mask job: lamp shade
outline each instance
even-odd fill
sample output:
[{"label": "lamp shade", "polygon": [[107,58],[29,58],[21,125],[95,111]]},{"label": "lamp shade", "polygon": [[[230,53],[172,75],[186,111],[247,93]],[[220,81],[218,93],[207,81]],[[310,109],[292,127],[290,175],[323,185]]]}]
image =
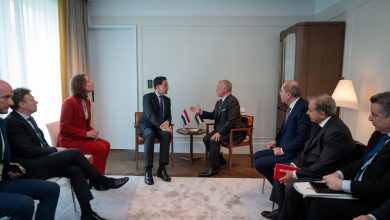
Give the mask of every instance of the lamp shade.
[{"label": "lamp shade", "polygon": [[354,88],[351,80],[345,80],[341,79],[338,83],[332,95],[332,96],[336,103],[336,106],[341,107],[345,107],[354,109],[358,109],[358,102]]}]

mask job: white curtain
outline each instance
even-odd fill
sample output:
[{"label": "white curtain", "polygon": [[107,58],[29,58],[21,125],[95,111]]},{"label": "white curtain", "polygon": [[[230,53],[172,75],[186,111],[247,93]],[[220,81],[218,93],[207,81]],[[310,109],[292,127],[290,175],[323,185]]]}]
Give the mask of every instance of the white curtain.
[{"label": "white curtain", "polygon": [[26,87],[32,90],[32,95],[39,101],[38,108],[38,112],[34,115],[43,130],[45,127],[45,123],[51,122],[59,119],[61,104],[60,60],[59,49],[58,5],[57,0],[0,0],[0,78],[10,83],[13,88],[22,87]]}]

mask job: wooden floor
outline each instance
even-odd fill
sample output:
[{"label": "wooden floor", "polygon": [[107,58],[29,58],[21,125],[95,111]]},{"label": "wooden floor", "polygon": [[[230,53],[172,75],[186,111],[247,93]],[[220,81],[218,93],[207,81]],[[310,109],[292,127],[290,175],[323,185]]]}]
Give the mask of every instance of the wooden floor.
[{"label": "wooden floor", "polygon": [[[140,153],[139,162],[139,169],[137,172],[134,156],[134,150],[111,150],[108,159],[106,174],[111,175],[144,175],[144,168],[143,153]],[[234,178],[261,178],[262,176],[257,172],[255,168],[252,169],[250,163],[249,155],[239,154],[235,154],[233,157],[233,166],[231,175],[228,174],[228,169],[227,164],[220,169],[219,175],[214,177],[227,178],[229,177]],[[176,153],[173,160],[174,166],[172,169],[171,164],[167,167],[168,174],[174,177],[197,177],[199,172],[204,171],[206,168],[203,158],[194,161],[191,166],[188,161],[180,159],[180,157],[187,156],[187,154]],[[154,161],[153,175],[156,175],[156,171],[158,167],[158,161],[159,155],[155,153]],[[202,157],[205,155],[196,155],[195,156]],[[226,160],[227,155],[224,155]]]}]

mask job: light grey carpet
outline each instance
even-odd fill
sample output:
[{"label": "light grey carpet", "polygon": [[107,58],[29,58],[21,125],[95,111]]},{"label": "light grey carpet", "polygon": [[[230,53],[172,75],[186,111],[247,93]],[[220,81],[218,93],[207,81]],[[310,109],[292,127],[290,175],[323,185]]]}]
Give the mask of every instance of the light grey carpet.
[{"label": "light grey carpet", "polygon": [[[270,210],[272,205],[268,198],[271,190],[270,184],[266,184],[264,194],[261,194],[262,179],[244,178],[202,178],[180,177],[173,177],[170,183],[164,182],[160,179],[154,176],[155,184],[151,186],[144,184],[142,176],[130,176],[129,182],[124,186],[119,189],[104,191],[92,191],[95,198],[91,203],[93,208],[100,216],[115,220],[140,219],[193,219],[197,220],[242,219],[248,220],[255,219],[262,219],[260,213],[263,210]],[[67,206],[57,218],[58,220],[79,219],[80,211],[74,213],[73,206]]]}]

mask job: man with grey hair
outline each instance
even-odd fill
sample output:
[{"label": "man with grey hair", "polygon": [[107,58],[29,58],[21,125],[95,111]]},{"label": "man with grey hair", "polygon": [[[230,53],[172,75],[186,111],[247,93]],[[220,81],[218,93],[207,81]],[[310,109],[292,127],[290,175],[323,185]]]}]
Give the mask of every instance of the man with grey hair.
[{"label": "man with grey hair", "polygon": [[[208,160],[209,168],[203,172],[199,173],[199,177],[209,177],[218,174],[219,167],[227,163],[220,152],[220,145],[226,146],[230,137],[230,130],[234,128],[239,128],[244,127],[241,120],[240,107],[239,103],[236,97],[231,94],[232,90],[232,84],[227,80],[220,80],[217,85],[216,92],[217,96],[221,98],[216,103],[213,112],[203,111],[199,105],[190,107],[190,110],[200,115],[201,118],[206,119],[214,119],[215,121],[214,130],[207,134],[203,139],[204,144],[206,145],[206,149],[209,155]],[[236,133],[232,139],[236,142],[240,142],[245,139],[245,133]]]},{"label": "man with grey hair", "polygon": [[342,163],[355,148],[355,144],[348,128],[336,115],[336,107],[335,102],[332,97],[326,94],[323,94],[309,98],[309,104],[307,113],[314,124],[311,129],[310,138],[306,141],[305,146],[300,156],[293,160],[293,164],[300,169],[294,171],[280,170],[287,174],[278,181],[274,181],[273,188],[271,195],[271,200],[279,204],[279,208],[275,211],[271,212],[262,212],[263,216],[270,219],[294,219],[299,219],[302,197],[294,188],[293,183],[296,181],[300,181],[305,178],[320,178],[325,175],[333,172],[341,167]]},{"label": "man with grey hair", "polygon": [[276,163],[283,163],[290,162],[299,155],[303,149],[305,142],[309,137],[311,125],[310,119],[306,113],[308,109],[308,104],[301,96],[300,88],[298,82],[293,80],[288,80],[282,84],[279,94],[281,102],[289,106],[288,108],[284,122],[281,128],[275,138],[266,144],[267,149],[259,151],[254,154],[254,161],[255,167],[272,185],[273,179],[274,168]]},{"label": "man with grey hair", "polygon": [[371,104],[371,113],[368,119],[371,121],[375,129],[368,142],[365,152],[361,157],[357,158],[351,163],[339,170],[329,175],[324,176],[323,180],[330,189],[342,191],[352,194],[357,200],[319,199],[313,199],[308,202],[308,211],[307,215],[308,219],[351,219],[356,216],[371,213],[367,216],[361,216],[361,219],[380,219],[389,219],[390,213],[388,210],[389,202],[386,203],[382,208],[376,209],[390,198],[390,165],[389,167],[390,156],[390,91],[374,95],[370,98]]}]

